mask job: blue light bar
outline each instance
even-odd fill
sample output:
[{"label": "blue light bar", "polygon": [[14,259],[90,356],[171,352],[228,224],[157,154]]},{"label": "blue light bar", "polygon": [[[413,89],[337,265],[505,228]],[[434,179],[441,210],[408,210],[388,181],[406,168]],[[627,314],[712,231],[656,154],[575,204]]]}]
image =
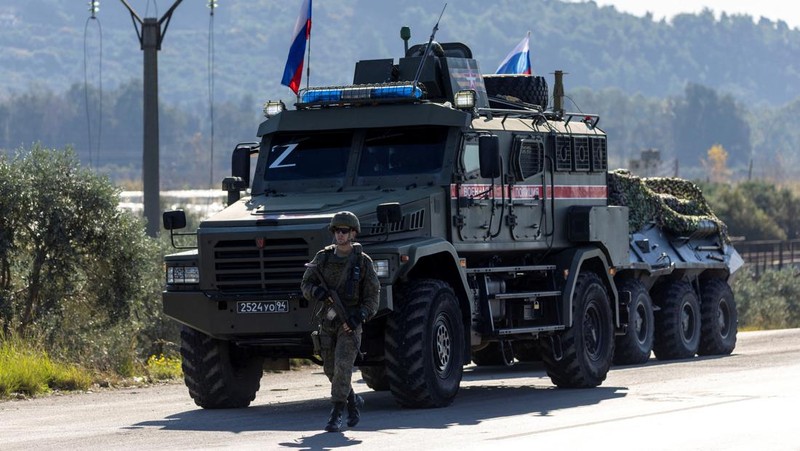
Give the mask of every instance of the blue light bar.
[{"label": "blue light bar", "polygon": [[406,98],[421,99],[422,95],[422,91],[419,87],[415,87],[412,85],[401,85],[397,86],[381,86],[373,88],[371,92],[371,98]]},{"label": "blue light bar", "polygon": [[311,88],[302,91],[300,104],[321,104],[344,103],[363,101],[393,99],[406,99],[413,100],[423,98],[423,92],[421,88],[409,83],[397,84],[359,85],[341,87],[331,87]]}]

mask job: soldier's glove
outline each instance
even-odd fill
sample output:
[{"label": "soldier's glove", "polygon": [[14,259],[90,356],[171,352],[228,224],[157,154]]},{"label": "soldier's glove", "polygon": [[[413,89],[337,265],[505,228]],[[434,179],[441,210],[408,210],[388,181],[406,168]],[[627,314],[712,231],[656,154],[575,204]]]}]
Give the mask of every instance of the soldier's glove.
[{"label": "soldier's glove", "polygon": [[328,293],[325,289],[320,286],[315,286],[312,292],[312,295],[317,302],[326,302],[328,297]]},{"label": "soldier's glove", "polygon": [[348,318],[346,322],[348,326],[351,330],[356,330],[358,326],[362,324],[366,318],[367,312],[363,309],[359,309],[359,310],[351,314]]}]

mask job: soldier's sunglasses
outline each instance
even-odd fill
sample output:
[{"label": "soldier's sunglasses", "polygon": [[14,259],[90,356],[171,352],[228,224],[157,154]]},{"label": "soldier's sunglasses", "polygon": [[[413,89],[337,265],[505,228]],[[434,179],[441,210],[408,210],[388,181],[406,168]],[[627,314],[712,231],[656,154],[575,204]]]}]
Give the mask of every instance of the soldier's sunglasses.
[{"label": "soldier's sunglasses", "polygon": [[351,228],[345,227],[337,227],[333,229],[334,233],[349,234],[351,230]]}]

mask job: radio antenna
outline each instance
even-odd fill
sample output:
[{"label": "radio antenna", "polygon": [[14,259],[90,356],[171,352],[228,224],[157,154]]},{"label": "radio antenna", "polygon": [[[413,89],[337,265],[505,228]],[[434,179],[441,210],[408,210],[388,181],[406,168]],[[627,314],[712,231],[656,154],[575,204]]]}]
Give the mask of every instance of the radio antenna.
[{"label": "radio antenna", "polygon": [[434,39],[435,35],[438,30],[440,21],[446,8],[447,4],[446,2],[443,8],[437,21],[432,30],[432,33],[427,44],[421,61],[416,73],[413,83],[413,88],[416,92],[417,85],[426,61],[432,43]]}]

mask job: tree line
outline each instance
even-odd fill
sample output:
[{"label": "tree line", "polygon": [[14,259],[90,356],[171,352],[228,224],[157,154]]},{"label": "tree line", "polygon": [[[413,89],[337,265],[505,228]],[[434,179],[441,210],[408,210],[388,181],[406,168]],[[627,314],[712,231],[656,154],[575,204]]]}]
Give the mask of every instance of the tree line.
[{"label": "tree line", "polygon": [[[717,17],[710,11],[679,15],[671,21],[656,21],[652,16],[638,17],[590,2],[579,3],[545,0],[498,0],[487,6],[486,0],[464,0],[448,5],[435,38],[443,42],[461,41],[470,46],[483,71],[490,74],[527,31],[531,31],[531,57],[535,74],[546,75],[557,69],[569,72],[573,86],[597,90],[614,87],[649,97],[663,98],[680,94],[688,82],[708,86],[748,104],[781,106],[800,97],[800,31],[780,21],[726,14]],[[398,34],[401,26],[412,27],[412,44],[426,42],[442,6],[419,0],[384,2],[332,0],[314,3],[311,64],[312,84],[340,84],[352,81],[353,64],[360,59],[399,57],[404,46]],[[301,1],[240,0],[220,3],[215,12],[216,94],[220,100],[238,99],[245,95],[290,99],[290,92],[279,84]],[[83,77],[84,25],[87,13],[84,5],[56,0],[6,0],[0,10],[7,19],[0,40],[0,94],[28,90],[30,80],[44,80],[60,92]],[[207,94],[208,72],[209,11],[204,2],[184,2],[176,9],[159,56],[161,93],[171,104],[188,103]],[[119,2],[111,2],[98,14],[103,26],[103,73],[107,86],[117,87],[141,70],[142,55],[128,13]],[[99,35],[89,32],[90,75],[96,75]]]},{"label": "tree line", "polygon": [[[103,92],[102,107],[98,106],[101,98],[98,90],[89,88],[88,97],[82,85],[74,85],[66,92],[58,93],[42,88],[35,88],[25,93],[13,95],[0,103],[0,152],[10,153],[19,148],[26,148],[35,143],[52,148],[72,147],[83,164],[111,177],[118,184],[136,187],[141,179],[143,128],[142,86],[140,80],[133,80],[116,89]],[[238,142],[255,140],[258,120],[257,109],[252,97],[246,96],[238,102],[221,102],[215,105],[213,166],[215,179],[209,180],[212,161],[210,122],[207,107],[181,108],[160,104],[160,123],[161,175],[163,189],[219,187],[220,180],[230,171],[230,152]],[[86,101],[87,96],[90,107],[87,115]]]},{"label": "tree line", "polygon": [[[703,85],[689,84],[681,95],[662,99],[628,95],[621,90],[612,88],[598,91],[579,89],[569,91],[568,109],[600,113],[600,127],[609,134],[609,157],[611,166],[624,168],[645,149],[654,148],[661,150],[665,159],[678,159],[680,177],[702,180],[709,176],[703,164],[708,149],[716,145],[723,146],[728,156],[729,179],[738,180],[767,180],[781,183],[800,178],[800,128],[787,127],[782,119],[800,112],[800,99],[783,107],[750,109],[730,96]],[[76,84],[62,94],[38,87],[0,101],[0,152],[9,152],[36,142],[55,148],[73,146],[80,161],[109,176],[114,182],[127,186],[137,186],[141,177],[142,139],[142,89],[140,80],[132,80],[116,89],[105,91],[101,97],[99,91]],[[225,101],[214,105],[213,167],[212,162],[211,122],[207,105],[172,106],[162,102],[160,109],[161,172],[163,189],[218,187],[221,179],[229,172],[230,152],[238,142],[257,140],[256,132],[260,118],[259,106],[252,96],[245,96],[237,102]]]},{"label": "tree line", "polygon": [[[766,179],[783,181],[798,177],[800,130],[785,124],[800,111],[800,33],[783,23],[737,15],[683,14],[669,22],[637,17],[595,4],[539,0],[524,2],[502,0],[487,9],[484,0],[465,0],[447,9],[435,39],[468,43],[483,72],[489,73],[528,30],[532,31],[531,56],[535,74],[547,75],[557,68],[567,71],[566,87],[578,110],[602,114],[601,127],[609,131],[611,164],[622,168],[643,149],[658,148],[666,159],[678,160],[681,177],[703,178],[701,159],[712,145],[721,144],[730,155],[731,176],[737,179]],[[141,71],[141,54],[127,13],[121,5],[104,9],[103,74],[106,91],[98,92],[98,39],[82,34],[85,10],[57,0],[11,1],[0,8],[8,23],[0,37],[0,112],[0,149],[8,150],[37,141],[55,147],[73,144],[81,161],[98,166],[117,180],[139,180],[141,170],[141,82],[130,77]],[[168,187],[215,185],[227,170],[228,153],[238,141],[254,139],[261,105],[266,99],[283,99],[288,106],[295,101],[289,90],[279,84],[298,7],[291,2],[244,0],[221,5],[215,14],[216,24],[214,154],[210,136],[207,8],[201,3],[183,3],[176,11],[160,55],[162,175]],[[411,0],[402,4],[334,0],[315,3],[311,84],[350,84],[356,60],[401,56],[403,45],[397,32],[402,24],[412,27],[412,43],[426,42],[438,12],[421,0]],[[90,133],[102,132],[100,142],[89,145]],[[74,82],[83,78],[88,69],[88,85]],[[352,26],[367,17],[370,26]],[[33,84],[28,80],[46,80],[47,85]],[[86,61],[82,49],[89,49]]]}]

